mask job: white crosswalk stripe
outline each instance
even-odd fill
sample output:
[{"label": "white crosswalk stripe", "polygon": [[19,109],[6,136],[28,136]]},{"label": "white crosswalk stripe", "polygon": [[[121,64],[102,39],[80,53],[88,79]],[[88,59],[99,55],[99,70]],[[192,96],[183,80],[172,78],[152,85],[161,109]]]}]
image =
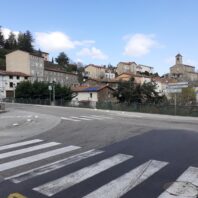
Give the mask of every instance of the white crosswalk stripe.
[{"label": "white crosswalk stripe", "polygon": [[[0,173],[6,171],[7,178],[4,179],[17,184],[28,180],[32,180],[36,177],[41,177],[48,178],[48,174],[54,171],[58,171],[67,166],[85,160],[103,153],[103,158],[106,151],[96,150],[94,149],[86,151],[80,152],[81,147],[73,145],[59,148],[55,148],[55,146],[60,146],[61,143],[53,142],[44,143],[43,140],[37,139],[31,140],[0,146],[0,157],[3,161],[0,165]],[[165,167],[170,163],[153,159],[139,165],[131,170],[128,166],[129,170],[120,176],[106,183],[102,184],[102,186],[83,196],[83,198],[119,198],[135,188],[137,186],[149,179],[153,175],[158,173],[163,168]],[[90,165],[66,175],[61,175],[61,177],[50,181],[51,180],[45,181],[48,183],[41,183],[40,186],[34,186],[30,183],[33,190],[45,196],[51,197],[71,187],[84,181],[101,173],[104,171],[111,171],[112,168],[117,165],[123,166],[122,163],[134,157],[132,155],[120,154],[115,154],[100,161],[94,162]],[[181,198],[185,198],[189,197],[196,198],[198,193],[197,189],[198,183],[198,168],[194,167],[190,167],[181,174],[174,183],[158,196],[158,198],[173,198],[177,197]],[[52,162],[45,163],[44,165],[31,169],[25,166],[26,165],[39,161],[47,159],[54,156],[60,156],[55,162],[52,157]],[[23,172],[18,172],[17,174],[13,175],[15,168],[24,166]],[[77,151],[76,153],[64,158],[60,155],[72,151]],[[4,159],[9,157],[17,157],[15,158],[7,159],[3,162]],[[48,149],[48,151],[42,151],[42,149]],[[31,154],[35,151],[39,154]],[[86,116],[80,116],[82,117],[86,119]],[[14,170],[9,172],[10,168]],[[132,162],[129,160],[128,165]],[[9,148],[11,150],[4,151]],[[87,119],[90,119],[89,115]],[[23,146],[23,148],[17,148]],[[24,153],[26,157],[23,157]]]},{"label": "white crosswalk stripe", "polygon": [[169,163],[165,162],[164,162],[153,160],[151,160],[141,165],[127,173],[116,179],[112,181],[93,192],[84,197],[85,198],[99,198],[97,197],[104,198],[108,197],[112,198],[116,198],[120,197],[141,183],[154,174]]},{"label": "white crosswalk stripe", "polygon": [[53,150],[38,154],[23,158],[17,160],[11,161],[4,163],[0,164],[0,172],[14,168],[24,165],[32,163],[38,161],[54,156],[58,155],[71,151],[81,148],[77,146],[68,146],[66,147],[65,147]]},{"label": "white crosswalk stripe", "polygon": [[10,180],[15,183],[19,183],[35,177],[61,168],[68,165],[75,163],[87,158],[103,153],[103,151],[92,149],[94,150],[91,150],[81,153],[69,157],[43,166],[18,174],[11,177],[6,178],[6,180],[8,179],[12,179]]},{"label": "white crosswalk stripe", "polygon": [[111,117],[104,116],[100,115],[102,116],[94,115],[84,115],[80,116],[75,116],[65,117],[61,117],[62,120],[72,121],[77,122],[82,121],[86,121],[99,120],[114,119]]},{"label": "white crosswalk stripe", "polygon": [[132,158],[132,156],[123,154],[118,154],[94,164],[87,167],[81,169],[75,172],[47,183],[43,185],[37,187],[32,189],[43,194],[47,196],[52,196],[74,185],[91,177],[114,166],[119,164],[127,160]]},{"label": "white crosswalk stripe", "polygon": [[158,197],[159,198],[176,198],[174,197],[185,198],[189,197],[193,198],[197,198],[198,192],[197,188],[198,184],[198,168],[194,167],[189,167],[169,188]]},{"label": "white crosswalk stripe", "polygon": [[48,143],[42,144],[26,148],[17,150],[4,153],[0,154],[0,159],[7,158],[9,157],[18,155],[30,152],[36,151],[42,149],[44,149],[50,147],[56,146],[60,144],[61,143],[54,142],[50,142]]},{"label": "white crosswalk stripe", "polygon": [[37,143],[44,141],[39,139],[35,139],[33,140],[25,141],[17,143],[7,145],[3,146],[0,146],[0,151],[8,149],[10,149],[18,147],[27,145]]}]

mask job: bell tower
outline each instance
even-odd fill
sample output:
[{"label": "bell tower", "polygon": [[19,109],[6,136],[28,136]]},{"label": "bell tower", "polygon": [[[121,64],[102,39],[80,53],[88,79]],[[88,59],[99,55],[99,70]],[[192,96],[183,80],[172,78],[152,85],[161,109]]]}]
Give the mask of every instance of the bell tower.
[{"label": "bell tower", "polygon": [[181,54],[177,54],[176,57],[176,65],[181,64],[183,64],[182,57],[182,55]]}]

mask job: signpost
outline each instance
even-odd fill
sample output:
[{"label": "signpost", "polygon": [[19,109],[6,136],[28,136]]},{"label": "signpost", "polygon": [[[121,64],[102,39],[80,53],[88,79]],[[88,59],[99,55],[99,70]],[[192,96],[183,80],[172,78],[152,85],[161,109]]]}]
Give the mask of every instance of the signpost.
[{"label": "signpost", "polygon": [[182,92],[182,88],[184,88],[188,87],[188,82],[180,82],[176,83],[169,83],[167,86],[167,92],[170,93],[174,93],[174,113],[176,116],[177,112],[177,93],[181,93]]}]

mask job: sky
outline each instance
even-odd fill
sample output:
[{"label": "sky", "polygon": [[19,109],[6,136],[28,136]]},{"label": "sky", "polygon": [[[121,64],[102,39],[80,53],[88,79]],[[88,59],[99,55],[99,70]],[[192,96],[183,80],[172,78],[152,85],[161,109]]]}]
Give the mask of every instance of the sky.
[{"label": "sky", "polygon": [[55,57],[62,51],[66,53],[70,59],[76,62],[81,62],[85,65],[87,64],[106,65],[111,64],[115,66],[121,61],[134,61],[138,64],[142,64],[154,67],[155,72],[157,72],[161,75],[169,72],[169,67],[175,64],[175,55],[179,53],[183,55],[183,63],[193,65],[198,69],[198,5],[198,0],[99,0],[27,0],[8,0],[1,1],[0,24],[6,37],[11,30],[17,34],[20,31],[30,30],[33,35],[35,48],[39,48],[43,51],[50,53],[50,58]]}]

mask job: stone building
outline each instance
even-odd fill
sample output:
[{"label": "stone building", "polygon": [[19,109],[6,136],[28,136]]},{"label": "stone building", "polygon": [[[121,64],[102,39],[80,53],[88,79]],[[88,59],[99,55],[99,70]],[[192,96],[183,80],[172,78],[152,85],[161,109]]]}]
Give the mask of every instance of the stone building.
[{"label": "stone building", "polygon": [[56,64],[50,63],[52,62],[45,61],[44,64],[44,81],[52,83],[54,80],[56,83],[60,83],[63,87],[65,85],[69,87],[74,86],[80,85],[79,84],[78,79],[78,75],[74,73],[70,73],[65,71],[64,68]]},{"label": "stone building", "polygon": [[20,84],[20,82],[29,80],[30,76],[21,72],[12,72],[1,70],[0,71],[0,100],[7,97],[14,97],[14,93],[15,93],[16,86]]},{"label": "stone building", "polygon": [[177,54],[175,58],[176,58],[175,63],[176,64],[171,67],[170,68],[170,77],[173,78],[177,79],[179,81],[185,81],[189,82],[194,81],[198,81],[198,73],[196,72],[195,71],[195,67],[190,65],[183,64],[182,56],[181,54]]},{"label": "stone building", "polygon": [[41,56],[37,55],[27,52],[19,50],[16,50],[6,55],[6,71],[15,72],[21,72],[26,74],[30,76],[30,81],[32,82],[36,80],[39,81],[43,81],[44,71],[44,58]]},{"label": "stone building", "polygon": [[122,74],[123,73],[132,73],[136,74],[136,68],[137,64],[134,62],[119,62],[117,66],[117,67],[116,71],[118,75]]},{"label": "stone building", "polygon": [[72,86],[78,85],[78,75],[74,73],[70,73],[65,71],[63,67],[57,64],[54,64],[50,62],[44,60],[48,60],[48,53],[44,52],[40,52],[40,56],[38,52],[34,53],[30,53],[19,50],[16,50],[6,55],[6,71],[13,72],[21,72],[26,74],[26,75],[30,76],[29,80],[32,82],[37,81],[53,82],[54,81],[61,84],[61,85]]},{"label": "stone building", "polygon": [[105,73],[106,69],[105,67],[92,64],[90,64],[86,66],[85,69],[85,76],[89,78],[93,78],[98,79],[105,78]]}]

